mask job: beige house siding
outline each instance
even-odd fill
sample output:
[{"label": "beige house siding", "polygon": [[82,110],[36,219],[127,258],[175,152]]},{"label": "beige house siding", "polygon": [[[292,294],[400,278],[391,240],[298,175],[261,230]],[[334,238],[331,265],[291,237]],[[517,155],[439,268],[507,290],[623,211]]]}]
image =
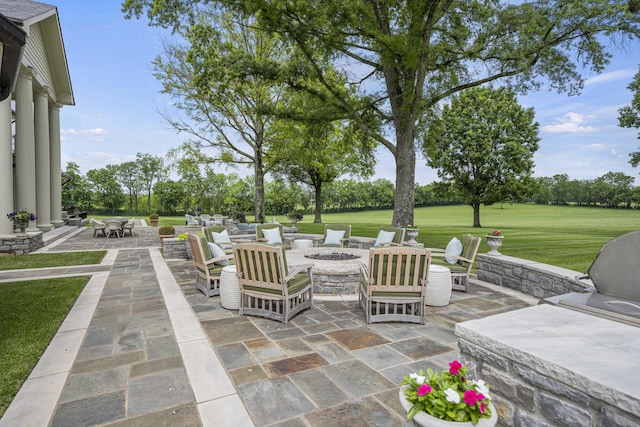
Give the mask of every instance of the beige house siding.
[{"label": "beige house siding", "polygon": [[27,37],[27,41],[24,52],[23,59],[23,64],[32,67],[35,72],[34,80],[41,86],[48,86],[50,97],[55,97],[56,90],[53,77],[51,73],[50,62],[47,56],[47,51],[41,29],[40,23],[29,26]]}]

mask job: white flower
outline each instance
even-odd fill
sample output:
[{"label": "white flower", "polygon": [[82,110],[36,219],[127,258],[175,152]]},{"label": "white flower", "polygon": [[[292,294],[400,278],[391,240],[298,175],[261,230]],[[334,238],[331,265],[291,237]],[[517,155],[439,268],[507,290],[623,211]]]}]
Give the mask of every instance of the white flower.
[{"label": "white flower", "polygon": [[478,380],[476,381],[472,381],[473,385],[474,384],[477,391],[487,397],[489,396],[489,390],[484,380]]},{"label": "white flower", "polygon": [[411,375],[410,373],[410,378],[414,379],[418,385],[424,384],[426,377],[424,376],[417,375],[416,373],[412,373]]},{"label": "white flower", "polygon": [[457,404],[460,403],[460,394],[451,388],[447,388],[445,391],[446,396],[446,400],[449,402]]}]

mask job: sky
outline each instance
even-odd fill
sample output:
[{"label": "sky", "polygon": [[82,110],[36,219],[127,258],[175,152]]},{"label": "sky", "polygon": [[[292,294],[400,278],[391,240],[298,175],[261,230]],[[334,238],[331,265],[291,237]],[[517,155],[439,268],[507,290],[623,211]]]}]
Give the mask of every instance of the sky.
[{"label": "sky", "polygon": [[[120,9],[121,1],[53,0],[44,2],[57,6],[76,105],[61,108],[61,148],[63,170],[68,162],[76,162],[82,172],[134,160],[137,153],[164,156],[168,150],[179,146],[187,137],[177,133],[165,122],[160,113],[171,112],[171,99],[161,93],[161,84],[152,75],[152,61],[162,50],[162,41],[169,34],[159,29],[148,26],[146,19],[126,20]],[[570,179],[594,179],[608,172],[621,172],[636,178],[636,185],[640,185],[640,168],[632,168],[628,161],[630,152],[639,150],[638,130],[618,127],[618,109],[631,103],[632,94],[626,87],[640,68],[640,41],[616,51],[611,63],[601,75],[584,74],[587,78],[581,95],[571,97],[543,88],[538,92],[519,97],[520,104],[527,108],[533,107],[540,127],[540,148],[534,157],[535,165],[534,176],[540,177],[566,173]],[[383,147],[377,153],[378,162],[373,179],[383,178],[395,182],[395,167],[392,155]],[[417,157],[416,182],[425,185],[438,180],[436,172],[425,165],[424,158]],[[243,175],[251,174],[250,169],[230,170]],[[226,170],[221,166],[218,172],[222,173]]]}]

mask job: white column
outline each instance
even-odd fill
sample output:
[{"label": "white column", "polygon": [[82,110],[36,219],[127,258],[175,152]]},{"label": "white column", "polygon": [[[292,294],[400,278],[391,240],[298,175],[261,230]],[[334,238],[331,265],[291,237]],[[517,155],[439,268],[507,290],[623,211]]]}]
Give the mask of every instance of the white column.
[{"label": "white column", "polygon": [[0,235],[7,235],[13,233],[13,223],[5,215],[13,210],[14,199],[13,184],[13,175],[14,171],[13,166],[11,112],[11,95],[4,100],[0,102],[0,206],[4,207],[0,215]]},{"label": "white column", "polygon": [[[33,106],[33,91],[32,84],[33,72],[29,69],[22,69],[19,74],[15,92],[16,108],[16,134],[15,138],[16,170],[15,186],[17,195],[15,211],[24,209],[36,214],[35,144]],[[31,222],[27,231],[38,231],[37,227]]]},{"label": "white column", "polygon": [[48,92],[46,87],[35,94],[34,101],[35,153],[35,158],[36,166],[35,170],[36,180],[36,188],[37,228],[43,231],[49,231],[54,228],[50,221],[51,203],[50,194],[51,190],[50,185],[50,161],[49,130]]},{"label": "white column", "polygon": [[57,103],[49,106],[49,131],[50,153],[50,188],[51,202],[50,209],[51,223],[56,227],[64,226],[64,222],[61,218],[62,205],[61,186],[61,155],[60,132],[60,112],[61,104]]}]

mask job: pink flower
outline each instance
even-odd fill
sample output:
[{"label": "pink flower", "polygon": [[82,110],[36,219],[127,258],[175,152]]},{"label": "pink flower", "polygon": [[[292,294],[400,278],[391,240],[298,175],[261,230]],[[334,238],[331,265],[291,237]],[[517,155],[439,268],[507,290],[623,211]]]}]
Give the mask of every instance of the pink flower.
[{"label": "pink flower", "polygon": [[468,404],[469,406],[473,406],[474,405],[480,400],[478,394],[475,390],[470,389],[470,390],[465,391],[463,396],[464,398],[464,402]]},{"label": "pink flower", "polygon": [[419,388],[418,386],[417,392],[418,396],[423,396],[423,395],[431,393],[432,389],[432,387],[427,384],[422,384]]},{"label": "pink flower", "polygon": [[454,375],[457,375],[462,367],[461,363],[457,360],[455,360],[450,363],[449,364],[450,368],[449,372]]},{"label": "pink flower", "polygon": [[480,413],[483,414],[485,413],[486,404],[483,401],[480,405]]}]

